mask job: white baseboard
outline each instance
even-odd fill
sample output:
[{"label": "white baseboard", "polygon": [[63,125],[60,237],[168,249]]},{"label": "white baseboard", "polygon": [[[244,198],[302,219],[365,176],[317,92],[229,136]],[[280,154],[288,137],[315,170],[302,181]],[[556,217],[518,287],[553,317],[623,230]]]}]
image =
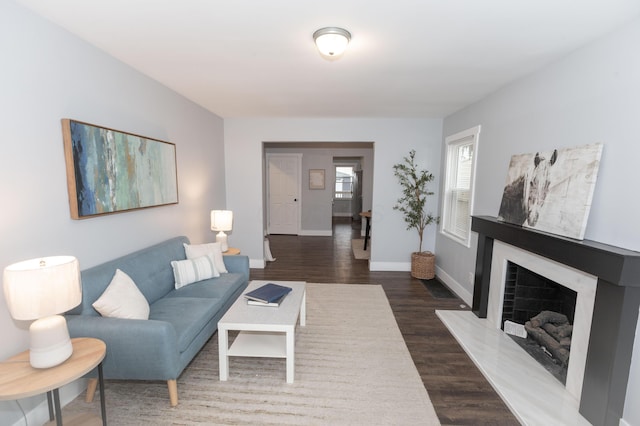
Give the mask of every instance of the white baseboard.
[{"label": "white baseboard", "polygon": [[302,236],[331,236],[333,235],[331,230],[300,230],[299,234],[297,235]]},{"label": "white baseboard", "polygon": [[632,424],[628,422],[624,419],[620,419],[620,423],[618,423],[618,426],[633,426]]},{"label": "white baseboard", "polygon": [[369,262],[369,270],[372,271],[411,271],[411,262]]},{"label": "white baseboard", "polygon": [[461,285],[443,270],[436,266],[436,276],[452,291],[466,303],[467,305],[472,306],[473,296],[470,292]]},{"label": "white baseboard", "polygon": [[264,269],[266,264],[265,260],[263,259],[249,259],[250,267],[251,268],[260,269]]},{"label": "white baseboard", "polygon": [[[462,286],[449,275],[440,268],[436,266],[436,275],[444,284],[467,304],[471,307],[473,298],[472,294]],[[411,262],[370,262],[369,267],[370,271],[411,271]]]}]

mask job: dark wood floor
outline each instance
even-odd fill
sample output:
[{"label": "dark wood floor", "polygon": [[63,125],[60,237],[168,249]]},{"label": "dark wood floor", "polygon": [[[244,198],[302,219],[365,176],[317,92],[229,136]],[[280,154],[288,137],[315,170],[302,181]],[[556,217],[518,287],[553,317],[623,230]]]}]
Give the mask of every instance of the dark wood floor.
[{"label": "dark wood floor", "polygon": [[320,283],[379,284],[383,286],[407,345],[440,420],[443,425],[515,425],[519,424],[500,398],[434,313],[438,309],[469,309],[462,300],[455,298],[434,298],[420,280],[412,278],[409,272],[369,272],[367,260],[356,260],[351,253],[351,239],[360,237],[360,223],[341,218],[334,220],[334,237],[321,237],[274,235],[269,237],[271,252],[277,261],[267,263],[265,269],[251,269],[251,278],[270,280],[297,280]]}]

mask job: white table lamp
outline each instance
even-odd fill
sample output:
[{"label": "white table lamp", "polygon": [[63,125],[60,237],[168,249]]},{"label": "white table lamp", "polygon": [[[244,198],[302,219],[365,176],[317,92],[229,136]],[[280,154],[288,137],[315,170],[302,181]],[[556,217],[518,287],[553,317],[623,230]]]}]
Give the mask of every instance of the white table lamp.
[{"label": "white table lamp", "polygon": [[219,242],[221,246],[221,250],[224,252],[228,251],[227,236],[224,231],[231,231],[233,222],[233,212],[228,210],[211,210],[211,231],[218,231],[218,234],[216,234],[216,242]]},{"label": "white table lamp", "polygon": [[82,293],[79,264],[78,260],[72,256],[54,256],[18,262],[5,268],[3,276],[5,299],[11,315],[15,320],[35,320],[30,326],[30,363],[35,368],[47,368],[55,366],[63,362],[71,356],[73,350],[65,318],[60,315],[81,303]]}]

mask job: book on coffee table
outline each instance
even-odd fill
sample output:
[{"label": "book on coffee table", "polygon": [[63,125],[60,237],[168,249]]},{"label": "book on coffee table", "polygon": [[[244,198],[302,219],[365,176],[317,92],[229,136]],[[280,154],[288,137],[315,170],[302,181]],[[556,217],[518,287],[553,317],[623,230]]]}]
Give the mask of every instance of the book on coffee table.
[{"label": "book on coffee table", "polygon": [[249,305],[260,306],[275,307],[279,307],[282,301],[284,300],[287,295],[285,294],[279,299],[273,302],[265,303],[260,301],[249,299],[247,299],[247,304]]},{"label": "book on coffee table", "polygon": [[249,292],[244,295],[247,300],[251,301],[255,301],[264,304],[274,303],[278,302],[292,290],[291,288],[273,283],[268,283],[254,290]]}]

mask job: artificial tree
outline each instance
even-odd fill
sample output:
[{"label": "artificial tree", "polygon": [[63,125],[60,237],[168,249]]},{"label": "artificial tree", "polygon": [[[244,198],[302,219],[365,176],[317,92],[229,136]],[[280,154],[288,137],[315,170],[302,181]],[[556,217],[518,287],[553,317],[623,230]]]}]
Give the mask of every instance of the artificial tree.
[{"label": "artificial tree", "polygon": [[434,268],[435,258],[432,252],[423,252],[422,247],[424,231],[427,226],[434,223],[439,223],[440,218],[426,211],[427,198],[435,193],[427,189],[427,184],[434,180],[434,175],[425,170],[420,170],[415,162],[415,150],[411,150],[408,157],[403,157],[403,162],[393,165],[394,175],[398,178],[402,191],[402,195],[392,209],[402,212],[408,229],[416,229],[419,237],[419,250],[412,253],[412,275],[417,278],[430,279],[434,278]]}]

